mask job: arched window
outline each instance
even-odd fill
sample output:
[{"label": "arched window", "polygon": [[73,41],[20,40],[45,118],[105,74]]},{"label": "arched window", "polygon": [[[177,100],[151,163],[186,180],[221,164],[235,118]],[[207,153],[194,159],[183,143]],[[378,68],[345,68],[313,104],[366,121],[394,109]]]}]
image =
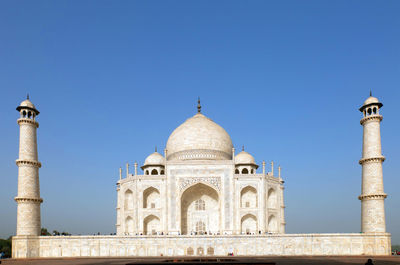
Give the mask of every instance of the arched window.
[{"label": "arched window", "polygon": [[235,174],[240,174],[238,169],[236,169],[235,172]]},{"label": "arched window", "polygon": [[189,247],[187,250],[187,255],[194,255],[194,251],[192,247]]},{"label": "arched window", "polygon": [[242,170],[242,174],[248,174],[249,172],[247,168],[245,168]]},{"label": "arched window", "polygon": [[143,208],[156,208],[160,207],[160,194],[159,190],[153,187],[149,187],[143,191]]},{"label": "arched window", "polygon": [[205,201],[201,199],[197,200],[195,202],[195,209],[198,211],[204,211],[205,209]]},{"label": "arched window", "polygon": [[152,215],[148,215],[143,221],[143,231],[145,235],[153,235],[157,234],[157,232],[161,230],[160,227],[160,219],[156,216]]},{"label": "arched window", "polygon": [[26,114],[27,114],[25,110],[22,112],[23,118],[26,118]]},{"label": "arched window", "polygon": [[257,217],[251,214],[247,214],[241,218],[241,230],[242,234],[254,234],[257,232],[258,228]]},{"label": "arched window", "polygon": [[146,175],[149,175],[149,171],[147,169],[145,172]]},{"label": "arched window", "polygon": [[268,191],[267,204],[268,202],[268,208],[276,208],[277,206],[277,195],[276,191],[272,188],[271,187]]},{"label": "arched window", "polygon": [[268,221],[268,232],[274,233],[278,232],[277,220],[275,216],[274,215],[270,215],[272,216],[269,216]]},{"label": "arched window", "polygon": [[257,191],[254,187],[250,186],[246,186],[246,187],[242,189],[240,194],[241,196],[241,207],[244,208],[254,208],[258,207],[257,195]]},{"label": "arched window", "polygon": [[198,247],[197,251],[197,255],[201,256],[204,255],[204,249],[202,247]]},{"label": "arched window", "polygon": [[151,175],[158,175],[158,171],[155,169],[154,168],[151,172]]},{"label": "arched window", "polygon": [[207,250],[207,255],[214,255],[214,248],[210,247],[208,247]]},{"label": "arched window", "polygon": [[164,172],[164,170],[161,170],[160,174],[162,175],[166,174]]},{"label": "arched window", "polygon": [[375,106],[373,109],[373,114],[376,114],[377,112],[377,110]]},{"label": "arched window", "polygon": [[128,191],[127,189],[125,193],[124,208],[126,210],[132,210],[133,208],[133,203],[134,205],[133,198],[133,193],[129,188]]},{"label": "arched window", "polygon": [[196,222],[196,230],[195,230],[197,233],[202,235],[203,233],[204,235],[205,229],[206,231],[205,226],[204,222],[200,221]]},{"label": "arched window", "polygon": [[371,115],[372,112],[370,107],[369,109],[368,107],[367,113],[368,111],[368,115]]},{"label": "arched window", "polygon": [[251,169],[251,174],[253,174],[254,173],[254,169]]},{"label": "arched window", "polygon": [[32,113],[29,111],[28,112],[28,118],[31,118]]},{"label": "arched window", "polygon": [[129,216],[128,216],[125,221],[125,232],[129,234],[133,234],[134,227],[134,223],[133,219]]}]

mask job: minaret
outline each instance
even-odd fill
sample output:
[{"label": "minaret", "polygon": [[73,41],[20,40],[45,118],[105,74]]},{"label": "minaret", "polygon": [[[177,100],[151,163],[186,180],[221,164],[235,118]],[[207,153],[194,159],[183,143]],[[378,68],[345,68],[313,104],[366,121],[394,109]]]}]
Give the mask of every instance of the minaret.
[{"label": "minaret", "polygon": [[384,204],[384,199],[388,196],[384,193],[383,186],[382,164],[385,159],[381,152],[380,122],[383,118],[378,112],[383,105],[379,100],[370,94],[370,96],[359,110],[363,113],[363,117],[360,122],[363,127],[363,143],[362,158],[359,162],[362,167],[362,192],[359,198],[361,201],[361,232],[365,233],[374,232],[386,232]]},{"label": "minaret", "polygon": [[16,234],[17,236],[26,235],[39,236],[41,231],[41,225],[40,204],[44,201],[40,198],[39,177],[39,169],[42,164],[38,161],[37,142],[37,137],[36,130],[39,126],[38,122],[35,120],[39,112],[31,102],[28,95],[27,100],[25,100],[16,108],[20,113],[20,117],[17,121],[20,128],[19,151],[19,157],[16,161],[18,168],[18,194],[15,200],[17,203],[17,229]]}]

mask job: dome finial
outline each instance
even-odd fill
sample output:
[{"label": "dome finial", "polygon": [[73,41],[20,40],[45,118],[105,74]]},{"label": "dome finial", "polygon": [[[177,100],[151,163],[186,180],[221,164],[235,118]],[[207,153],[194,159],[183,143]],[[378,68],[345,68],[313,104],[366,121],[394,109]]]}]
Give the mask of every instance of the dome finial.
[{"label": "dome finial", "polygon": [[244,145],[242,145],[242,151],[244,151]]},{"label": "dome finial", "polygon": [[29,93],[27,93],[27,100],[29,100]]},{"label": "dome finial", "polygon": [[370,98],[372,95],[372,89],[370,89]]},{"label": "dome finial", "polygon": [[201,113],[201,108],[200,101],[200,97],[198,97],[198,106],[197,104],[198,113]]},{"label": "dome finial", "polygon": [[155,152],[157,152],[157,146],[155,146]]}]

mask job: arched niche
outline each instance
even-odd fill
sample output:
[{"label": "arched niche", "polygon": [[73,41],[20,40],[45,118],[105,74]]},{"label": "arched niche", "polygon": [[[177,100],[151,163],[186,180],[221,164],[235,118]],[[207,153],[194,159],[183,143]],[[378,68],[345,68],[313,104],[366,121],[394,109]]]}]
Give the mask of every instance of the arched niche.
[{"label": "arched niche", "polygon": [[143,231],[145,235],[154,235],[161,231],[160,226],[160,220],[157,216],[153,215],[148,215],[143,221]]},{"label": "arched niche", "polygon": [[124,208],[125,210],[129,210],[133,209],[133,203],[134,205],[133,198],[133,192],[129,189],[125,191],[124,196]]},{"label": "arched niche", "polygon": [[270,188],[268,191],[267,204],[268,202],[268,208],[276,208],[277,206],[277,194],[274,188]]},{"label": "arched niche", "polygon": [[132,234],[133,234],[134,230],[134,222],[132,217],[128,216],[125,220],[125,233]]},{"label": "arched niche", "polygon": [[246,187],[242,189],[240,194],[241,196],[241,207],[244,208],[254,208],[258,207],[257,192],[257,191],[254,187],[250,186],[246,186]]},{"label": "arched niche", "polygon": [[268,232],[275,233],[279,232],[278,231],[278,228],[277,219],[275,215],[270,215],[268,219]]},{"label": "arched niche", "polygon": [[143,208],[159,208],[160,206],[160,194],[159,190],[153,187],[149,187],[143,191]]},{"label": "arched niche", "polygon": [[257,217],[252,214],[247,214],[241,218],[241,233],[244,234],[256,234],[258,229]]},{"label": "arched niche", "polygon": [[219,196],[217,191],[211,187],[202,183],[198,183],[186,189],[182,194],[180,199],[181,205],[181,234],[189,234],[196,231],[196,223],[198,228],[201,221],[204,225],[203,229],[204,227],[205,232],[219,232],[220,225],[219,224],[220,217],[219,210]]}]

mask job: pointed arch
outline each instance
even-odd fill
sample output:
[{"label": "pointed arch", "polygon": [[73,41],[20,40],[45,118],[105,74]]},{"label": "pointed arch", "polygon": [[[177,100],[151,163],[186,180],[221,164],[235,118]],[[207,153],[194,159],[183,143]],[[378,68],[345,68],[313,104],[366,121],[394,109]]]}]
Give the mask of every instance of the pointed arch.
[{"label": "pointed arch", "polygon": [[241,196],[241,207],[244,208],[254,208],[258,207],[257,191],[256,188],[255,188],[251,186],[247,186],[242,189],[240,194]]},{"label": "pointed arch", "polygon": [[188,247],[190,248],[187,248],[187,255],[194,255],[194,251],[192,247]]},{"label": "pointed arch", "polygon": [[150,215],[143,219],[143,231],[145,235],[152,235],[156,234],[161,231],[160,226],[160,220],[157,216],[153,215]]},{"label": "pointed arch", "polygon": [[134,221],[132,217],[128,216],[125,220],[125,233],[132,234],[134,233]]},{"label": "pointed arch", "polygon": [[132,210],[133,208],[133,203],[134,205],[133,198],[133,192],[129,189],[127,189],[124,194],[124,209],[127,210]]},{"label": "pointed arch", "polygon": [[207,255],[214,255],[214,248],[212,247],[208,247],[207,250]]},{"label": "pointed arch", "polygon": [[268,208],[276,208],[277,206],[277,194],[274,188],[270,188],[268,191],[268,195],[267,200],[268,204]]},{"label": "pointed arch", "polygon": [[160,206],[160,193],[158,189],[152,186],[147,188],[143,191],[143,208],[159,208]]},{"label": "pointed arch", "polygon": [[258,229],[257,217],[255,215],[251,214],[245,214],[241,219],[241,230],[242,234],[256,234]]},{"label": "pointed arch", "polygon": [[273,214],[269,216],[268,221],[268,232],[275,233],[277,233],[278,232],[277,219],[274,214],[273,216]]},{"label": "pointed arch", "polygon": [[[205,232],[218,232],[219,230],[220,215],[219,196],[218,192],[210,186],[202,183],[197,183],[186,189],[182,194],[180,199],[181,221],[181,234],[189,234],[197,230]],[[200,211],[204,213],[199,213]]]}]

